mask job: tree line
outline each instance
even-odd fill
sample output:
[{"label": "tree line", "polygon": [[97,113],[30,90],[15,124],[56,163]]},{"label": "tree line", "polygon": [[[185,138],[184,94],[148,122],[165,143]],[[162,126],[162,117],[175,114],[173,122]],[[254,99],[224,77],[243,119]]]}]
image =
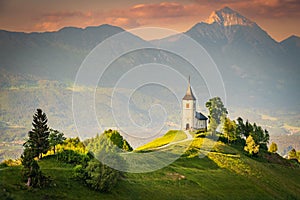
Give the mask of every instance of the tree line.
[{"label": "tree line", "polygon": [[[258,154],[260,150],[267,150],[272,153],[277,153],[278,148],[276,143],[272,142],[268,150],[268,145],[270,138],[269,132],[265,129],[255,123],[251,123],[247,120],[245,121],[240,117],[235,120],[231,120],[228,116],[228,112],[224,105],[220,97],[215,97],[208,100],[210,101],[205,104],[209,111],[209,131],[214,135],[219,134],[221,139],[222,139],[229,144],[234,143],[238,143],[242,145],[244,150],[250,155],[254,156]],[[295,157],[295,151],[293,151],[291,157]],[[219,132],[217,130],[219,126]]]}]

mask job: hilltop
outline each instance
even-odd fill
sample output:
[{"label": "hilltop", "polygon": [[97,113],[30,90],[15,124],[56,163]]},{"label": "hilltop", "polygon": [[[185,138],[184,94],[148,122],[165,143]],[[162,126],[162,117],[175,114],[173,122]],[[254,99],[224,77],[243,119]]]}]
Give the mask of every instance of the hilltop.
[{"label": "hilltop", "polygon": [[[214,147],[204,157],[197,154],[185,154],[171,164],[163,168],[153,172],[147,173],[126,173],[111,193],[105,194],[93,191],[76,181],[73,177],[73,165],[60,162],[53,156],[47,157],[39,161],[42,170],[46,175],[51,176],[53,182],[50,188],[26,190],[20,183],[20,173],[21,169],[19,166],[1,168],[0,173],[2,179],[0,186],[0,197],[4,199],[24,199],[24,197],[31,199],[97,199],[299,199],[300,189],[300,182],[298,178],[300,174],[299,164],[282,158],[276,154],[272,154],[265,152],[261,156],[256,158],[247,156],[238,146],[225,144],[219,141],[215,143]],[[186,139],[180,136],[175,138],[177,132],[173,131],[149,144],[148,147],[154,151],[158,150],[157,143],[162,143],[166,144],[180,141],[178,138]],[[202,144],[208,143],[211,139],[210,138],[194,138],[189,149],[196,148],[201,148]],[[176,145],[181,145],[178,143],[165,147],[174,150]]]}]

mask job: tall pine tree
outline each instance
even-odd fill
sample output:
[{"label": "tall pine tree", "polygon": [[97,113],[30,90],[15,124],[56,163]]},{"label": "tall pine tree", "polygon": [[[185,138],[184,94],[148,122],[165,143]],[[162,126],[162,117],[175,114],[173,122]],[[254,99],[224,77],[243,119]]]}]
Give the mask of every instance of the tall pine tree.
[{"label": "tall pine tree", "polygon": [[47,152],[49,148],[49,129],[47,125],[47,118],[45,113],[43,113],[41,109],[37,109],[37,111],[34,115],[32,125],[33,126],[32,130],[28,132],[29,139],[22,145],[25,147],[23,154],[21,156],[23,168],[22,173],[23,171],[23,177],[26,181],[26,185],[29,187],[41,187],[47,185],[49,179],[43,175],[37,162],[35,159],[37,157],[41,158],[43,153]]},{"label": "tall pine tree", "polygon": [[33,126],[32,130],[28,132],[29,139],[26,141],[25,145],[31,149],[32,151],[33,156],[36,157],[42,158],[42,153],[46,153],[49,149],[50,148],[49,141],[49,128],[47,125],[47,117],[46,115],[41,109],[37,109],[37,112],[34,114],[33,119],[32,126]]}]

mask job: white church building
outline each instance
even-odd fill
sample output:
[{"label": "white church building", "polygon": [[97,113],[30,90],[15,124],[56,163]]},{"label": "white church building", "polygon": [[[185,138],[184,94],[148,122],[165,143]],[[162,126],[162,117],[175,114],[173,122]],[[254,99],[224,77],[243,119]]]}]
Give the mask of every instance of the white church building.
[{"label": "white church building", "polygon": [[190,84],[190,78],[189,80],[189,84],[185,95],[182,100],[182,122],[181,129],[184,130],[199,130],[206,131],[207,129],[207,122],[208,118],[200,112],[197,112],[196,109],[196,99],[192,91]]}]

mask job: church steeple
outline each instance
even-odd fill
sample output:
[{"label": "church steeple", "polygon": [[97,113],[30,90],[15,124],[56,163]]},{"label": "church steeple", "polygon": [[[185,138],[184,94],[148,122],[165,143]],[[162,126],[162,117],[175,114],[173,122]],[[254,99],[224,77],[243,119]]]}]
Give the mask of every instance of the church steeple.
[{"label": "church steeple", "polygon": [[185,96],[184,95],[183,100],[196,100],[196,99],[193,94],[190,84],[190,75],[189,77],[189,81],[187,90]]}]

